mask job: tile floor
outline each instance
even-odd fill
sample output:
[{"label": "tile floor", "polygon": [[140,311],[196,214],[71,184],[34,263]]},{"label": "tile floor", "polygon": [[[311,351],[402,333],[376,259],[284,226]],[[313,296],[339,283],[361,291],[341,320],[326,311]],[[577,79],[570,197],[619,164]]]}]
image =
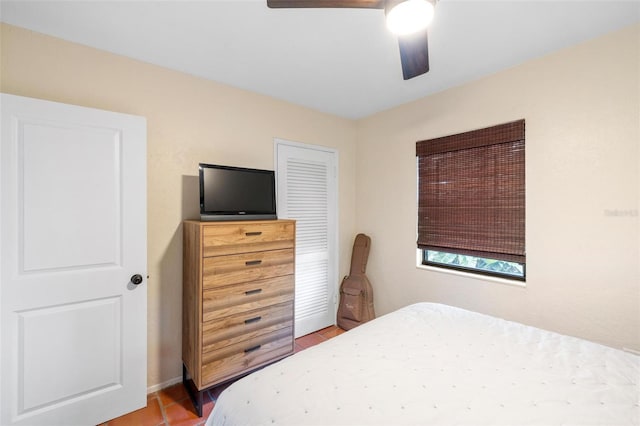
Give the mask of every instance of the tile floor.
[{"label": "tile floor", "polygon": [[[203,416],[199,417],[195,414],[195,410],[183,385],[180,383],[147,395],[147,407],[133,412],[105,423],[99,426],[202,426],[210,414],[219,395],[230,383],[206,391],[203,396]],[[299,338],[295,340],[295,352],[301,351],[345,332],[345,331],[335,326],[331,326]]]}]

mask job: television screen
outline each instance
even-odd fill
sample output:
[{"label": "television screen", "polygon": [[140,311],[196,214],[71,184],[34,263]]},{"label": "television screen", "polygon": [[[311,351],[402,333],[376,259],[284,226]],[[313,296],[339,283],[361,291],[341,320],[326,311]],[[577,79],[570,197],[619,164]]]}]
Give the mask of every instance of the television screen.
[{"label": "television screen", "polygon": [[199,168],[200,192],[200,212],[202,220],[276,219],[275,193],[275,179],[273,171],[225,166],[200,163]]}]

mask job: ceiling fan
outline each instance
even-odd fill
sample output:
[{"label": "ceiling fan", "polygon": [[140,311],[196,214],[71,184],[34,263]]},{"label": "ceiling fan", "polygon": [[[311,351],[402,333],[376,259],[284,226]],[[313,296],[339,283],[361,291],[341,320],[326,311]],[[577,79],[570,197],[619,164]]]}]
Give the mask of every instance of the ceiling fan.
[{"label": "ceiling fan", "polygon": [[384,9],[387,19],[387,24],[391,31],[398,35],[401,62],[404,81],[429,71],[429,65],[427,31],[426,27],[433,16],[433,10],[436,0],[267,0],[268,7],[273,8],[355,8]]}]

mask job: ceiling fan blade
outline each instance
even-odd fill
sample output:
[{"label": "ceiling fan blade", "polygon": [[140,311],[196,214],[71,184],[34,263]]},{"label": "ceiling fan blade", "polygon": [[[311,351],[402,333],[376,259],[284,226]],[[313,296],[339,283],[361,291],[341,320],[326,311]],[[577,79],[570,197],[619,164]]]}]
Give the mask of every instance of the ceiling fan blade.
[{"label": "ceiling fan blade", "polygon": [[405,36],[398,36],[403,75],[404,81],[425,73],[429,71],[428,42],[426,29],[417,33]]},{"label": "ceiling fan blade", "polygon": [[267,4],[269,8],[361,8],[384,9],[385,1],[383,0],[267,0]]}]

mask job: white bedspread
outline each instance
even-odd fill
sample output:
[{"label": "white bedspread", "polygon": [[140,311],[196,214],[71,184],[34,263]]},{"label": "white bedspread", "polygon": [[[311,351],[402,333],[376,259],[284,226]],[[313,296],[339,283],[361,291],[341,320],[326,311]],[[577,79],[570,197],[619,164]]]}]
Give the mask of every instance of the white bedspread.
[{"label": "white bedspread", "polygon": [[297,354],[239,380],[221,394],[206,425],[402,425],[638,425],[640,421],[640,357],[598,344],[439,304],[421,303],[403,308]]}]

